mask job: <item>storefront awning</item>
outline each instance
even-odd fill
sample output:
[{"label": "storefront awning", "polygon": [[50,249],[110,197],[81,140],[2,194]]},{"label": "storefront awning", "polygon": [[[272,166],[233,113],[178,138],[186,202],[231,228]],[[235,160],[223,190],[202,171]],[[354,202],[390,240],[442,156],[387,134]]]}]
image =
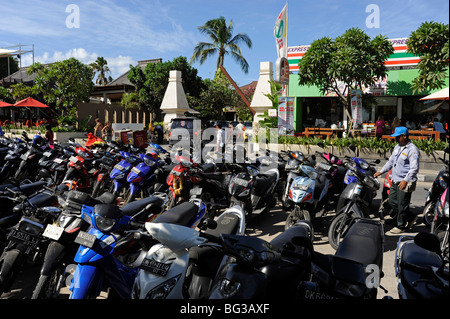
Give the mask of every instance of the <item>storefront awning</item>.
[{"label": "storefront awning", "polygon": [[419,100],[449,100],[449,87],[448,87],[441,90],[424,97]]}]

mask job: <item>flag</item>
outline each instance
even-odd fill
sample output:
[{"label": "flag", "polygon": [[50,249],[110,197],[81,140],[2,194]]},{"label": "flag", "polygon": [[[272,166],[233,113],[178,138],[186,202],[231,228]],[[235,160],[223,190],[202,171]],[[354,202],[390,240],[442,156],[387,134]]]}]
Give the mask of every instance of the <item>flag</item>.
[{"label": "flag", "polygon": [[288,3],[286,3],[286,4],[276,20],[274,28],[274,34],[276,42],[277,51],[278,57],[283,57],[287,58],[287,31],[288,7]]}]

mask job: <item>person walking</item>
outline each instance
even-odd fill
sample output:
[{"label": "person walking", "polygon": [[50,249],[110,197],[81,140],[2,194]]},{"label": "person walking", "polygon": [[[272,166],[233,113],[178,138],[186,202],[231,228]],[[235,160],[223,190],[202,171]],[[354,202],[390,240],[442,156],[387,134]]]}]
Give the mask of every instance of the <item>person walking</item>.
[{"label": "person walking", "polygon": [[103,127],[102,123],[101,123],[99,118],[96,118],[95,121],[94,134],[95,136],[101,138],[101,135]]},{"label": "person walking", "polygon": [[102,130],[102,136],[105,141],[110,142],[112,139],[113,133],[114,135],[114,129],[113,131],[112,125],[110,121],[107,121],[106,125],[105,126]]},{"label": "person walking", "polygon": [[417,216],[413,216],[409,209],[412,193],[415,189],[417,180],[417,175],[419,170],[420,156],[419,149],[409,140],[409,132],[406,127],[400,126],[395,128],[395,132],[391,136],[396,138],[397,143],[387,163],[380,170],[373,175],[375,178],[387,172],[392,168],[392,183],[389,194],[389,204],[393,210],[393,214],[397,216],[397,227],[392,228],[391,233],[398,234],[410,229],[417,219]]},{"label": "person walking", "polygon": [[385,123],[384,119],[382,115],[380,115],[379,114],[378,119],[376,122],[376,136],[377,138],[381,138],[383,134],[383,130],[385,125]]}]

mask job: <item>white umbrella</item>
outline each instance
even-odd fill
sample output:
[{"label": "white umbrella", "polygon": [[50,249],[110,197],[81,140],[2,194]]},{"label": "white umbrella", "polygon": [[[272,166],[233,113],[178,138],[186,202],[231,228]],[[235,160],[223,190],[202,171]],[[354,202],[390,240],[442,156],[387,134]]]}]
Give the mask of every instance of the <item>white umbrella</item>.
[{"label": "white umbrella", "polygon": [[433,93],[420,99],[421,100],[449,100],[449,87],[448,87]]}]

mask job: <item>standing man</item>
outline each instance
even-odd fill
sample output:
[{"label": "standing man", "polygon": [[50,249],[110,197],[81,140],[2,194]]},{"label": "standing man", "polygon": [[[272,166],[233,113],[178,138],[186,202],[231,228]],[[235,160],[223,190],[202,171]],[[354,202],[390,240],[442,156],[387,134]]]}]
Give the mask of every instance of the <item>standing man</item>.
[{"label": "standing man", "polygon": [[217,156],[216,159],[221,158],[224,150],[225,140],[225,133],[223,129],[222,131],[221,125],[219,122],[215,122],[215,128],[217,129],[216,138],[217,136],[217,141],[216,152]]},{"label": "standing man", "polygon": [[397,217],[397,226],[391,230],[392,233],[399,234],[412,227],[418,216],[412,216],[409,210],[409,206],[411,199],[412,192],[415,190],[419,168],[420,153],[418,149],[409,139],[409,132],[406,127],[400,126],[395,128],[395,132],[391,136],[396,138],[397,143],[387,163],[382,167],[380,171],[375,173],[373,177],[377,177],[382,174],[387,172],[392,168],[392,183],[389,195],[389,201],[394,213]]}]

